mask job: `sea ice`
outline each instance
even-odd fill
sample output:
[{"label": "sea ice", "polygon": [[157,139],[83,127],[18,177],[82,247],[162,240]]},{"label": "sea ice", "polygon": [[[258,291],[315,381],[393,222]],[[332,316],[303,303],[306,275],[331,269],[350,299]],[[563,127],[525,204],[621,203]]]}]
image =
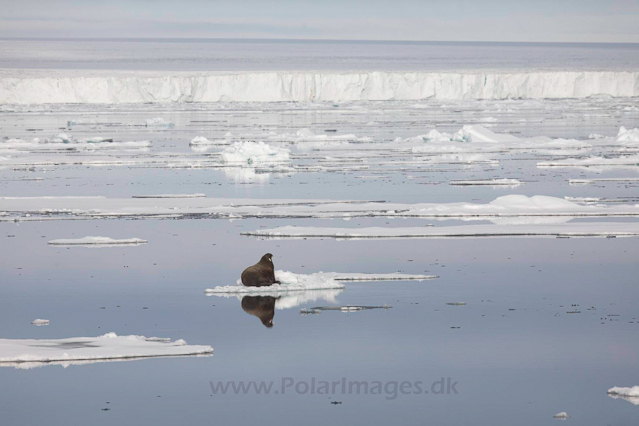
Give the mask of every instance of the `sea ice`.
[{"label": "sea ice", "polygon": [[257,142],[246,142],[236,142],[221,153],[223,163],[246,166],[254,166],[263,163],[284,163],[290,161],[290,150],[284,148],[274,147],[267,144],[261,141]]},{"label": "sea ice", "polygon": [[286,226],[270,229],[262,229],[250,232],[242,232],[241,235],[269,238],[324,238],[347,239],[369,239],[376,238],[385,239],[420,238],[454,238],[477,237],[605,237],[609,236],[624,237],[639,236],[639,223],[630,222],[626,223],[600,222],[577,222],[579,223],[516,225],[476,225],[429,227],[397,228],[366,227],[362,228],[335,228]]},{"label": "sea ice", "polygon": [[24,369],[28,369],[45,365],[61,365],[65,367],[76,364],[86,364],[114,360],[127,360],[154,357],[185,356],[196,355],[211,355],[214,349],[210,346],[201,346],[187,345],[184,340],[177,340],[172,342],[168,339],[132,335],[128,336],[118,336],[112,332],[98,337],[82,337],[63,339],[24,340],[16,339],[0,339],[0,366],[7,366]]},{"label": "sea ice", "polygon": [[50,320],[44,319],[36,319],[31,322],[32,325],[41,326],[46,326],[50,324]]},{"label": "sea ice", "polygon": [[570,417],[566,412],[561,412],[552,416],[554,417],[552,418],[565,419],[566,419]]},{"label": "sea ice", "polygon": [[174,124],[160,117],[156,118],[147,119],[146,122],[146,126],[149,127],[156,127],[173,128]]},{"label": "sea ice", "polygon": [[257,287],[248,287],[243,285],[239,279],[235,286],[219,286],[204,290],[208,294],[220,293],[257,295],[274,294],[283,292],[300,291],[330,289],[341,289],[346,286],[336,281],[334,274],[328,273],[300,274],[296,274],[286,271],[276,270],[275,275],[276,279],[282,284],[273,284],[269,286]]},{"label": "sea ice", "polygon": [[52,240],[48,242],[49,245],[64,246],[89,246],[110,247],[128,245],[138,245],[145,244],[149,241],[137,238],[121,239],[113,239],[108,237],[90,236],[76,239],[60,239]]}]

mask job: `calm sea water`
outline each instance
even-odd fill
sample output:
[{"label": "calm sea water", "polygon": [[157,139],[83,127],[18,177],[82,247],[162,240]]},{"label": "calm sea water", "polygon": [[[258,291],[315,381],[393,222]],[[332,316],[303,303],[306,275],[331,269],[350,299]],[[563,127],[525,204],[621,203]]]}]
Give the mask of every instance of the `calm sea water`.
[{"label": "calm sea water", "polygon": [[[213,357],[158,359],[24,370],[0,367],[0,409],[3,425],[216,424],[341,424],[554,425],[553,414],[567,410],[576,425],[636,425],[639,406],[606,396],[609,387],[639,385],[638,239],[486,239],[349,241],[327,240],[261,240],[240,236],[241,231],[288,225],[290,220],[103,220],[0,223],[0,337],[13,339],[94,336],[110,332],[180,339],[216,348]],[[614,136],[619,126],[639,127],[639,113],[624,108],[637,106],[636,99],[596,100],[435,103],[380,102],[347,104],[199,105],[40,106],[4,109],[0,114],[0,137],[43,138],[65,130],[77,137],[102,136],[125,140],[152,140],[154,153],[193,154],[187,144],[196,134],[219,139],[226,133],[291,132],[307,127],[318,133],[328,129],[384,141],[421,134],[433,127],[449,132],[491,117],[492,130],[520,135],[587,139],[591,132]],[[506,194],[590,197],[637,197],[637,184],[613,183],[570,187],[568,178],[639,177],[637,168],[596,171],[535,168],[538,158],[527,154],[499,154],[499,166],[446,166],[444,171],[376,170],[389,177],[377,180],[358,179],[363,173],[299,173],[250,182],[237,180],[217,169],[194,169],[55,166],[26,170],[0,169],[0,196],[99,195],[124,198],[149,193],[204,193],[211,197],[377,199],[401,202],[487,202]],[[465,69],[478,68],[619,69],[638,67],[637,46],[426,43],[195,42],[89,41],[4,41],[0,42],[1,67],[194,70],[291,69]],[[267,252],[273,253],[276,268],[302,273],[322,271],[382,273],[395,272],[436,274],[439,279],[421,282],[353,283],[335,298],[340,305],[391,305],[390,309],[349,313],[326,311],[318,315],[300,315],[300,309],[331,303],[320,301],[275,311],[273,329],[243,310],[237,298],[206,297],[204,288],[235,283],[242,270]],[[283,380],[338,382],[342,380],[391,383],[382,395],[297,393],[213,395],[209,381],[273,381],[278,389]],[[147,246],[96,249],[51,247],[47,240],[89,235],[148,239]],[[301,219],[291,223],[302,226],[420,226],[433,221],[366,219],[348,221]],[[393,383],[422,381],[427,386],[444,378],[456,383],[457,394],[393,394]],[[518,178],[526,183],[518,188],[450,187],[449,179]],[[173,129],[149,129],[141,124],[155,116],[176,123]],[[52,325],[36,328],[29,323],[36,318],[48,318]],[[68,119],[84,123],[67,129]],[[445,303],[462,301],[467,306],[450,306]],[[435,226],[458,224],[447,220]]]},{"label": "calm sea water", "polygon": [[90,69],[186,71],[290,70],[463,70],[484,69],[507,70],[636,70],[639,66],[639,44],[522,43],[417,42],[390,42],[310,41],[179,39],[153,40],[126,39],[122,40],[102,39],[78,40],[36,39],[22,40],[5,40],[0,40],[0,68]]}]

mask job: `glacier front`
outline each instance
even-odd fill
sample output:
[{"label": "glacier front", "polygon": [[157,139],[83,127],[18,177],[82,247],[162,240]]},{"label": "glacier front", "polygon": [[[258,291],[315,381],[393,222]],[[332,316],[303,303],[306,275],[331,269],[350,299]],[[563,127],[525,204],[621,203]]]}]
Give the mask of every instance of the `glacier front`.
[{"label": "glacier front", "polygon": [[206,72],[171,72],[56,70],[16,70],[0,69],[0,104],[96,103],[103,104],[133,103],[212,102],[355,101],[374,100],[467,99],[535,99],[584,98],[594,96],[633,97],[639,96],[639,72],[611,71],[461,72],[420,72],[398,71],[342,72],[332,71]]}]

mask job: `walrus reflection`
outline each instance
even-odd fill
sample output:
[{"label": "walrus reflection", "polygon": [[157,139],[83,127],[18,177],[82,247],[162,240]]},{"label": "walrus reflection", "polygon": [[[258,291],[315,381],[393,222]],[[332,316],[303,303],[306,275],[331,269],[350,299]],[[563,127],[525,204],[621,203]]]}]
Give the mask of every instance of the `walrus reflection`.
[{"label": "walrus reflection", "polygon": [[267,253],[261,258],[259,262],[245,269],[241,275],[241,281],[246,286],[267,286],[275,283],[279,284],[280,282],[275,279],[274,272],[274,266],[272,260],[273,254]]},{"label": "walrus reflection", "polygon": [[241,306],[244,311],[259,318],[263,325],[269,328],[273,327],[273,319],[275,311],[275,302],[277,298],[270,296],[244,296],[241,302]]}]

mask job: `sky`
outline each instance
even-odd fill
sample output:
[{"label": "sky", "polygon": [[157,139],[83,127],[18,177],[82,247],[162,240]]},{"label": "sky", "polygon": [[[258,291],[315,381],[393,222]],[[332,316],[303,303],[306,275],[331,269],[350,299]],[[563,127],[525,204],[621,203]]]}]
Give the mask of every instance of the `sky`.
[{"label": "sky", "polygon": [[385,0],[246,0],[171,0],[0,0],[0,37],[113,38],[220,38],[376,40],[543,42],[639,42],[639,0]]}]

